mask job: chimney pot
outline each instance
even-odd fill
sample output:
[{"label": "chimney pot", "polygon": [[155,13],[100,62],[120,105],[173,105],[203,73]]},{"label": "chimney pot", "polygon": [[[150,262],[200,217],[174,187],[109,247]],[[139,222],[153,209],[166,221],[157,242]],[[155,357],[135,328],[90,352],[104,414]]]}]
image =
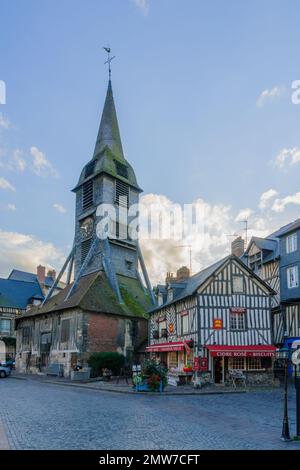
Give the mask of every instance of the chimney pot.
[{"label": "chimney pot", "polygon": [[38,266],[37,267],[37,275],[38,281],[42,284],[44,284],[45,280],[45,266],[40,265]]}]

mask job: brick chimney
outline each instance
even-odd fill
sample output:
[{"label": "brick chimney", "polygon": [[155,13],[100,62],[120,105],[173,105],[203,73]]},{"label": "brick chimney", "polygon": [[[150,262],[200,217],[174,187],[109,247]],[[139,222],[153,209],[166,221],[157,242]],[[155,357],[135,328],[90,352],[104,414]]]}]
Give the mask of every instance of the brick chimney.
[{"label": "brick chimney", "polygon": [[185,266],[183,266],[177,270],[177,282],[186,281],[190,276],[190,269]]},{"label": "brick chimney", "polygon": [[47,277],[51,277],[54,282],[56,278],[56,272],[53,268],[53,270],[48,270],[47,275]]},{"label": "brick chimney", "polygon": [[45,280],[45,266],[40,265],[38,266],[37,267],[37,275],[38,281],[42,284],[44,284]]},{"label": "brick chimney", "polygon": [[245,250],[244,243],[244,241],[240,235],[239,237],[232,241],[231,246],[231,253],[236,256],[240,258],[243,254]]}]

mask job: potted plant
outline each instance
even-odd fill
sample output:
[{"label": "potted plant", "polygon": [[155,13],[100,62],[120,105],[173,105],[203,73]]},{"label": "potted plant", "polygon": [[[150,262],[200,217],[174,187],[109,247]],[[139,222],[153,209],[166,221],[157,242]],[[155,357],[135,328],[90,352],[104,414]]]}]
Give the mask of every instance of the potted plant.
[{"label": "potted plant", "polygon": [[190,373],[193,372],[193,368],[192,365],[187,364],[183,367],[183,371],[186,373]]}]

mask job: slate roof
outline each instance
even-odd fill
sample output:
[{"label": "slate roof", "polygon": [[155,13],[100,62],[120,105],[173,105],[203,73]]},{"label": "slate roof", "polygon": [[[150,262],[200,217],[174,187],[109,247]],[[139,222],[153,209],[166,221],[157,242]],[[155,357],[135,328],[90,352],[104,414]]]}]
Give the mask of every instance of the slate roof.
[{"label": "slate roof", "polygon": [[8,279],[27,282],[38,282],[37,275],[33,273],[29,273],[24,271],[13,269],[8,277]]},{"label": "slate roof", "polygon": [[146,311],[150,308],[151,302],[150,298],[144,291],[138,280],[124,276],[118,275],[120,289],[124,304],[119,304],[116,296],[110,285],[104,272],[98,271],[82,277],[75,291],[68,300],[65,300],[72,284],[69,285],[59,293],[53,296],[42,306],[32,308],[21,316],[18,320],[26,317],[30,317],[47,313],[54,313],[59,311],[78,307],[85,311],[100,313],[114,314],[123,316],[143,318],[147,318]]},{"label": "slate roof", "polygon": [[186,288],[174,297],[173,300],[167,302],[150,310],[149,314],[150,313],[156,311],[177,301],[193,295],[199,288],[202,285],[208,280],[211,275],[230,259],[234,259],[236,261],[254,277],[266,287],[267,287],[271,294],[275,294],[275,291],[272,290],[269,285],[260,278],[242,262],[239,258],[234,255],[229,255],[224,258],[211,265],[194,275],[189,278],[187,282]]},{"label": "slate roof", "polygon": [[[111,82],[109,79],[107,92],[98,133],[94,152],[92,160],[86,164],[81,173],[77,186],[72,190],[75,191],[85,182],[101,173],[105,173],[114,177],[132,186],[140,192],[143,190],[138,185],[134,171],[130,164],[124,157],[124,156],[114,101]],[[118,173],[116,166],[118,162],[125,166],[128,174],[128,179]],[[87,177],[85,176],[86,168],[90,164],[95,163],[92,174]]]},{"label": "slate roof", "polygon": [[[24,271],[13,269],[10,274],[8,278],[8,279],[27,282],[38,282],[38,280],[37,275],[33,273],[29,273]],[[53,279],[50,275],[45,277],[45,281],[44,283],[45,287],[50,288],[53,284]],[[61,289],[65,287],[65,283],[61,282],[59,282],[57,288],[61,288]]]},{"label": "slate roof", "polygon": [[30,301],[33,297],[42,300],[44,297],[41,288],[38,282],[34,282],[22,281],[11,279],[0,279],[0,306],[2,306],[1,301],[2,299],[4,306],[21,309],[25,309]]}]

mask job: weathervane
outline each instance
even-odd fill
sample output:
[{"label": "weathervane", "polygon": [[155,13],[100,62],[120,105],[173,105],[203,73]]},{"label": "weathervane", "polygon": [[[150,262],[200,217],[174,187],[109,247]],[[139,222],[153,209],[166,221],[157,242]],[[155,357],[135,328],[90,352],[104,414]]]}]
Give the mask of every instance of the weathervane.
[{"label": "weathervane", "polygon": [[103,49],[107,52],[108,56],[107,61],[103,64],[108,64],[109,76],[109,81],[111,78],[111,63],[114,58],[116,57],[114,56],[110,57],[111,49],[110,47],[103,47]]}]

